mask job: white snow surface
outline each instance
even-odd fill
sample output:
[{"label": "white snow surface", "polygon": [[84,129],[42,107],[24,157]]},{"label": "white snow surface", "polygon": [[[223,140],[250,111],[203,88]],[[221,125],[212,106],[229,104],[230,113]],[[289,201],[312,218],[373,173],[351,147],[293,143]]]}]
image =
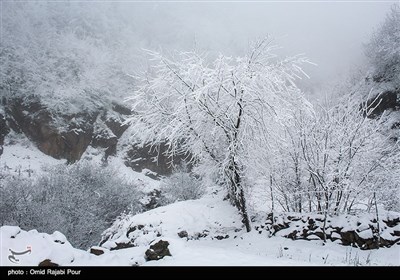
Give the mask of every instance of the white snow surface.
[{"label": "white snow surface", "polygon": [[[117,243],[126,243],[131,239],[135,239],[135,246],[147,245],[159,235],[165,238],[177,238],[180,231],[186,231],[189,237],[195,237],[199,234],[206,234],[210,237],[215,236],[224,236],[233,232],[242,230],[242,225],[237,211],[230,205],[228,201],[223,201],[220,195],[214,196],[210,194],[200,199],[178,202],[167,206],[161,207],[133,216],[128,215],[118,220],[102,235],[109,240],[102,245],[107,248],[112,248]],[[136,226],[145,228],[127,234],[128,230]]]},{"label": "white snow surface", "polygon": [[[321,240],[310,241],[300,240],[295,241],[281,237],[267,237],[254,231],[247,233],[242,228],[239,216],[236,211],[227,201],[223,201],[220,195],[208,194],[203,199],[180,202],[176,203],[133,216],[126,216],[115,222],[113,226],[104,233],[110,237],[106,243],[95,249],[102,249],[105,253],[99,256],[94,255],[86,251],[73,248],[63,235],[58,232],[51,234],[39,233],[35,230],[24,231],[17,227],[4,226],[0,228],[0,265],[36,265],[45,259],[49,259],[53,262],[66,266],[108,266],[112,265],[127,266],[137,265],[152,266],[292,266],[352,266],[356,265],[371,266],[379,265],[388,266],[400,266],[400,247],[396,245],[389,248],[383,248],[376,250],[362,250],[330,242],[324,245]],[[144,255],[149,246],[162,239],[170,242],[169,249],[172,256],[165,257],[158,261],[145,261]],[[135,237],[135,247],[111,251],[104,247],[111,246],[113,242],[122,242],[127,241],[127,230],[136,225],[142,225],[143,229],[134,231],[128,234],[130,238]],[[19,252],[24,251],[29,246],[32,253],[18,256],[19,262],[14,264],[7,258],[10,254],[9,249]],[[203,232],[208,231],[208,237],[197,239],[190,239],[197,232]],[[177,233],[186,229],[189,238],[180,238]],[[217,235],[229,235],[227,239],[217,240]]]},{"label": "white snow surface", "polygon": [[15,175],[22,176],[27,176],[25,177],[40,175],[43,171],[43,167],[65,163],[66,161],[53,158],[41,152],[38,148],[34,146],[32,142],[22,134],[16,134],[13,131],[6,136],[3,153],[0,157],[0,168]]}]

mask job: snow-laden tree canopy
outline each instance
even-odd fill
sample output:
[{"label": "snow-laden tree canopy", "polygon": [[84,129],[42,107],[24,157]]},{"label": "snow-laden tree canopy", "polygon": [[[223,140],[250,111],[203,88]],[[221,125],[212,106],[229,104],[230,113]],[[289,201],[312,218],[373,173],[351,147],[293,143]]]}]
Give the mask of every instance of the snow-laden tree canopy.
[{"label": "snow-laden tree canopy", "polygon": [[150,69],[140,80],[140,86],[132,97],[134,115],[131,120],[137,132],[144,142],[159,143],[166,141],[169,146],[168,154],[172,155],[186,153],[193,155],[192,161],[200,165],[207,164],[207,173],[216,173],[219,182],[227,186],[231,200],[242,213],[244,224],[250,230],[244,195],[248,170],[253,168],[260,155],[268,150],[270,140],[279,136],[279,130],[292,121],[293,111],[304,110],[310,111],[311,107],[295,83],[296,79],[306,76],[300,65],[310,62],[301,56],[278,59],[273,53],[269,40],[261,40],[255,44],[247,55],[235,58],[221,55],[211,62],[204,55],[191,52],[180,53],[176,58],[168,58],[156,52],[149,52],[151,64]]}]

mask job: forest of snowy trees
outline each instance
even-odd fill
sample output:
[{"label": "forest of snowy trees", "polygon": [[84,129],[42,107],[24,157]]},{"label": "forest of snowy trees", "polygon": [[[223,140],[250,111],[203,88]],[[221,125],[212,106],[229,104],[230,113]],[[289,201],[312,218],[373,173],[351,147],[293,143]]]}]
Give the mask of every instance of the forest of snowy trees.
[{"label": "forest of snowy trees", "polygon": [[[67,131],[72,122],[77,135],[95,135],[97,127],[81,132],[84,123],[91,118],[97,122],[119,103],[128,108],[127,117],[118,119],[125,130],[117,136],[109,132],[116,139],[122,136],[123,144],[115,144],[116,154],[126,166],[127,158],[120,151],[133,144],[151,149],[169,159],[172,174],[154,175],[161,188],[150,195],[143,188],[144,183],[132,183],[121,177],[121,169],[112,166],[105,156],[100,163],[90,162],[93,155],[88,152],[95,140],[88,140],[77,159],[46,167],[36,174],[15,172],[4,161],[0,167],[0,225],[15,225],[27,230],[34,229],[45,232],[62,231],[75,246],[85,249],[99,242],[103,231],[122,215],[135,214],[160,206],[202,197],[208,188],[217,188],[227,193],[224,197],[236,208],[247,233],[253,229],[252,218],[259,214],[256,205],[262,204],[263,211],[274,214],[283,212],[320,214],[325,217],[364,212],[400,211],[400,6],[394,3],[386,17],[364,46],[366,62],[355,71],[352,79],[344,80],[320,93],[325,98],[315,99],[310,96],[303,82],[312,79],[304,69],[315,66],[311,55],[284,56],[279,54],[279,41],[270,36],[260,39],[255,38],[239,56],[178,45],[176,38],[169,30],[160,35],[165,42],[163,46],[143,35],[152,31],[147,17],[137,11],[132,15],[122,12],[123,8],[107,3],[96,5],[74,3],[30,2],[9,1],[2,4],[2,38],[0,46],[1,71],[0,92],[0,160],[7,146],[13,145],[26,130],[18,122],[10,103],[33,108],[38,104],[39,109],[31,117],[40,117],[44,109],[53,128],[61,133]],[[38,139],[30,139],[42,152],[52,150]],[[176,158],[183,159],[184,163],[173,165]],[[133,25],[130,20],[133,15],[136,20]],[[108,148],[108,142],[100,148]]]}]

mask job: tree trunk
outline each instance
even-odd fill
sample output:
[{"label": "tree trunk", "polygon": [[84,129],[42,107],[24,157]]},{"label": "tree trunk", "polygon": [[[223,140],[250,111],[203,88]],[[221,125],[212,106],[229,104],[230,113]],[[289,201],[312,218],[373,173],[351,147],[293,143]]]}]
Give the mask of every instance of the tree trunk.
[{"label": "tree trunk", "polygon": [[[241,97],[237,103],[239,110],[238,115],[234,129],[234,133],[231,141],[233,145],[233,149],[230,150],[230,159],[228,169],[229,169],[228,176],[229,180],[230,198],[232,203],[236,206],[240,213],[242,217],[242,221],[246,228],[247,232],[251,231],[250,221],[247,210],[245,196],[242,184],[242,178],[240,173],[240,169],[237,162],[235,158],[237,154],[238,140],[238,134],[240,127],[242,118],[243,110],[242,101]],[[235,87],[234,93],[236,98],[237,92]],[[236,88],[235,82],[233,80],[233,84]],[[240,93],[243,94],[243,89]]]},{"label": "tree trunk", "polygon": [[343,191],[338,191],[337,193],[337,197],[334,210],[334,214],[337,214],[335,215],[339,214],[339,208],[341,200],[343,195]]},{"label": "tree trunk", "polygon": [[274,176],[270,175],[270,187],[271,197],[272,207],[271,211],[272,217],[272,223],[274,226],[274,211],[275,207],[274,204],[275,204],[273,192],[273,177]]},{"label": "tree trunk", "polygon": [[228,168],[230,174],[228,178],[230,178],[229,183],[229,195],[231,202],[239,211],[242,217],[242,221],[246,228],[247,232],[250,232],[251,230],[250,220],[248,215],[246,203],[245,196],[242,184],[242,182],[238,165],[233,158],[229,167]]}]

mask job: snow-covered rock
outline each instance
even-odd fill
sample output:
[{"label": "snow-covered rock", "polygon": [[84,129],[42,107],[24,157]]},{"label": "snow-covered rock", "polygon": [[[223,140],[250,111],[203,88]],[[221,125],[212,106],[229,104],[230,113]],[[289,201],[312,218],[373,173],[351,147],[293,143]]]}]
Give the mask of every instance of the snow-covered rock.
[{"label": "snow-covered rock", "polygon": [[4,226],[0,228],[1,248],[1,265],[20,265],[20,264],[32,266],[36,266],[41,262],[47,259],[54,263],[68,265],[72,263],[77,255],[85,253],[73,248],[70,243],[66,240],[65,236],[59,232],[55,232],[51,235],[37,232],[36,230],[26,231],[21,230],[19,227],[11,226]]},{"label": "snow-covered rock", "polygon": [[186,232],[182,237],[187,239],[210,238],[223,239],[228,234],[241,231],[242,227],[239,216],[235,208],[230,205],[228,201],[222,201],[209,195],[197,200],[184,201],[161,207],[134,216],[126,215],[121,217],[107,230],[103,234],[101,246],[110,249],[118,248],[118,244],[129,244],[132,246],[138,246],[147,245],[160,236],[171,238],[180,238],[182,232]]},{"label": "snow-covered rock", "polygon": [[333,241],[340,240],[340,244],[345,245],[357,246],[362,249],[375,249],[379,247],[390,247],[400,242],[400,232],[397,227],[400,227],[400,214],[392,211],[385,211],[380,213],[379,228],[379,235],[378,232],[378,224],[375,213],[362,213],[355,215],[349,215],[327,216],[327,220],[324,224],[325,216],[316,214],[283,213],[272,215],[270,214],[266,217],[257,217],[254,227],[259,234],[266,233],[267,236],[279,236],[289,238],[295,240],[301,239],[310,240],[329,240]]}]

